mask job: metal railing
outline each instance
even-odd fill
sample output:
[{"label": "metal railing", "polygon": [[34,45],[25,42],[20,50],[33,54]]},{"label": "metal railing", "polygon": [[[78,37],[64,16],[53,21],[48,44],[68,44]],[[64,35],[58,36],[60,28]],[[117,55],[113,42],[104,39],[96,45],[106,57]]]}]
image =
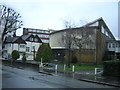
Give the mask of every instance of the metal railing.
[{"label": "metal railing", "polygon": [[100,74],[104,73],[103,72],[103,68],[95,68],[95,75]]}]

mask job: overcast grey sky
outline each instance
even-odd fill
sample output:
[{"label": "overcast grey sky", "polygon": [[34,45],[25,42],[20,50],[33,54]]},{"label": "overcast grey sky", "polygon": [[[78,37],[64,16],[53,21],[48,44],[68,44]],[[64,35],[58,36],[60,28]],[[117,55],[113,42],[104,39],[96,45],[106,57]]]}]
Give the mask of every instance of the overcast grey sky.
[{"label": "overcast grey sky", "polygon": [[[59,30],[63,28],[64,28],[64,20],[70,20],[76,23],[81,26],[82,25],[92,21],[101,17],[103,17],[104,20],[112,32],[115,37],[118,37],[118,1],[116,0],[107,0],[106,2],[98,0],[97,1],[97,2],[92,0],[92,1],[89,0],[89,2],[86,0],[84,2],[80,0],[1,0],[1,3],[15,10],[15,11],[20,13],[22,17],[23,23],[24,24],[23,27],[28,28],[45,29],[50,29]],[[22,33],[22,29],[21,29],[17,31],[17,35],[21,35]]]}]

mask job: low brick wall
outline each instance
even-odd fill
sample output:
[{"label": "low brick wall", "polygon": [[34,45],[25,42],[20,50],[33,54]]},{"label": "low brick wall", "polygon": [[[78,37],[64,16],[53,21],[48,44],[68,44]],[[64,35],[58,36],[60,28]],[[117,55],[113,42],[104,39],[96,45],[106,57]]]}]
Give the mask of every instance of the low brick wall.
[{"label": "low brick wall", "polygon": [[95,59],[94,61],[95,57],[95,55],[94,50],[90,50],[86,49],[88,50],[81,50],[81,51],[80,53],[77,49],[75,53],[78,60],[79,61],[83,63],[95,63]]}]

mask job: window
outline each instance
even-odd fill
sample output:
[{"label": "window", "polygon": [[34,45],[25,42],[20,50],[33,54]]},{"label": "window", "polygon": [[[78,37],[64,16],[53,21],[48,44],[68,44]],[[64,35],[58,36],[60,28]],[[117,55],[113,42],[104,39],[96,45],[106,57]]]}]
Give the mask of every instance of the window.
[{"label": "window", "polygon": [[8,44],[8,47],[12,47],[12,44]]},{"label": "window", "polygon": [[33,50],[35,50],[35,46],[33,46]]},{"label": "window", "polygon": [[39,35],[39,37],[42,37],[42,35]]},{"label": "window", "polygon": [[115,48],[115,43],[114,44],[113,42],[112,47]]},{"label": "window", "polygon": [[107,44],[109,45],[109,48],[111,48],[111,43]]},{"label": "window", "polygon": [[37,30],[37,33],[39,33],[39,30]]},{"label": "window", "polygon": [[118,43],[116,43],[116,47],[118,47]]},{"label": "window", "polygon": [[20,45],[20,48],[25,48],[25,45]]},{"label": "window", "polygon": [[103,26],[102,27],[102,33],[106,34],[105,33],[105,30]]},{"label": "window", "polygon": [[44,31],[39,31],[42,33],[44,33]]},{"label": "window", "polygon": [[31,28],[30,30],[29,28],[29,32],[32,32]]},{"label": "window", "polygon": [[26,52],[29,52],[29,47],[26,47]]},{"label": "window", "polygon": [[45,38],[45,35],[43,35],[43,38]]},{"label": "window", "polygon": [[32,34],[35,36],[37,34]]},{"label": "window", "polygon": [[33,32],[35,32],[37,31],[33,29]]},{"label": "window", "polygon": [[38,40],[36,37],[35,39],[36,43]]},{"label": "window", "polygon": [[44,43],[49,43],[49,40],[43,40]]}]

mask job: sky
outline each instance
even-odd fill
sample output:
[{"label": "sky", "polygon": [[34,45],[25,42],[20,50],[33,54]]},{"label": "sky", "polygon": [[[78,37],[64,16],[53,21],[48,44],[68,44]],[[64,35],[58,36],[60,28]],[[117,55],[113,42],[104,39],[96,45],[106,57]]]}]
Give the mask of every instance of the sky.
[{"label": "sky", "polygon": [[87,23],[95,20],[101,17],[103,18],[107,25],[108,26],[115,37],[118,38],[118,0],[80,0],[1,0],[0,3],[1,4],[5,5],[13,9],[17,12],[21,14],[22,18],[20,19],[23,21],[23,25],[21,29],[17,30],[17,35],[22,35],[22,28],[28,28],[43,29],[47,29],[60,30],[64,28],[64,21],[70,21],[78,26],[81,26]]}]

